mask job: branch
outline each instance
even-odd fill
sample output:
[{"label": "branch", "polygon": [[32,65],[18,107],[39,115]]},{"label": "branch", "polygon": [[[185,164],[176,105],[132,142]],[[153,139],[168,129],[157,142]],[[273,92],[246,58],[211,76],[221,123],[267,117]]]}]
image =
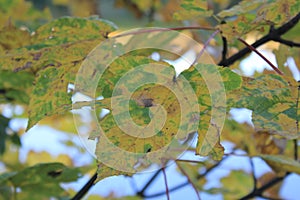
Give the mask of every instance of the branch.
[{"label": "branch", "polygon": [[143,197],[144,197],[144,194],[147,189],[156,178],[162,170],[163,169],[160,169],[155,172],[155,173],[149,180],[142,189],[138,192],[137,193],[138,196]]},{"label": "branch", "polygon": [[71,200],[78,200],[82,199],[82,198],[91,188],[94,184],[94,183],[97,178],[97,171],[90,179],[81,189]]},{"label": "branch", "polygon": [[237,39],[242,42],[244,44],[251,50],[255,52],[257,54],[270,65],[273,69],[274,70],[280,75],[283,75],[283,73],[275,66],[264,56],[252,46],[250,45],[245,41],[240,38]]},{"label": "branch", "polygon": [[298,43],[291,41],[283,39],[280,37],[281,38],[276,38],[272,40],[280,43],[283,44],[284,44],[291,47],[300,47],[300,43]]},{"label": "branch", "polygon": [[[256,48],[264,44],[269,41],[273,40],[274,41],[282,38],[280,36],[284,34],[291,29],[297,24],[300,19],[300,13],[297,14],[297,15],[288,22],[280,27],[276,29],[275,29],[271,27],[270,32],[266,35],[252,44],[251,46],[255,48]],[[236,61],[240,59],[247,54],[251,52],[251,51],[249,48],[245,48],[241,50],[227,59],[223,60],[220,61],[218,65],[226,67],[233,64]]]},{"label": "branch", "polygon": [[220,38],[222,38],[223,46],[222,54],[222,58],[220,62],[224,62],[226,59],[226,57],[228,49],[227,39],[223,36]]},{"label": "branch", "polygon": [[286,173],[286,175],[282,177],[277,177],[269,181],[269,182],[257,189],[254,189],[252,192],[241,198],[239,199],[241,200],[245,200],[260,196],[264,196],[262,195],[264,191],[270,188],[280,182],[290,174],[291,173]]}]

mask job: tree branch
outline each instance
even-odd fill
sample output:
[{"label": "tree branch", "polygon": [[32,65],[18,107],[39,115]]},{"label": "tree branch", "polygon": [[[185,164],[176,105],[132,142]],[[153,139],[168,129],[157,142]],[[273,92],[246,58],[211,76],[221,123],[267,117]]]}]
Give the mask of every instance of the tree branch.
[{"label": "tree branch", "polygon": [[282,177],[277,177],[271,180],[267,183],[259,188],[253,190],[252,192],[241,198],[239,199],[241,200],[245,200],[256,197],[261,196],[263,196],[263,192],[268,189],[280,182],[290,174],[291,173],[286,173],[286,175]]},{"label": "tree branch", "polygon": [[78,200],[82,199],[82,198],[91,188],[94,184],[94,183],[97,178],[97,171],[90,179],[82,188],[71,200]]},{"label": "tree branch", "polygon": [[[276,29],[275,30],[272,26],[269,33],[260,39],[255,42],[251,45],[252,47],[256,48],[268,42],[269,41],[275,41],[279,39],[280,40],[282,35],[284,34],[291,29],[297,24],[300,19],[300,13],[297,14],[297,15],[288,22],[280,27]],[[247,54],[251,52],[252,51],[248,48],[244,48],[238,52],[227,59],[223,60],[223,59],[220,61],[218,65],[222,66],[227,67],[243,57]]]}]

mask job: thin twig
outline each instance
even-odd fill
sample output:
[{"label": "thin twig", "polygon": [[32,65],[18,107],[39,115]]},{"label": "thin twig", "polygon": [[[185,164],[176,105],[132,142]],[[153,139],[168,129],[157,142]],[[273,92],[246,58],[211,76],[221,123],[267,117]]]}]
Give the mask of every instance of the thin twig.
[{"label": "thin twig", "polygon": [[[299,84],[297,88],[298,92],[297,90],[298,95],[297,93],[296,109],[296,116],[299,116],[298,109],[299,111],[299,107],[300,91],[300,80],[298,80],[298,84]],[[296,139],[293,140],[294,144],[294,158],[297,162],[298,158],[298,140]],[[299,122],[297,117],[296,122],[296,134],[300,133],[299,132]]]},{"label": "thin twig", "polygon": [[[206,170],[203,174],[199,174],[196,178],[198,180],[202,179],[203,178],[214,169],[218,167],[222,162],[228,158],[229,157],[224,157],[223,159],[211,167]],[[177,190],[182,188],[190,184],[190,182],[188,181],[181,183],[169,189],[169,191],[170,193]],[[165,191],[160,191],[162,192],[158,192],[150,195],[145,195],[142,197],[147,198],[154,198],[160,196],[165,195]]]},{"label": "thin twig", "polygon": [[252,173],[253,185],[254,190],[258,189],[257,188],[257,180],[255,174],[255,169],[254,164],[252,159],[254,158],[250,157],[249,156],[250,164],[252,169]]},{"label": "thin twig", "polygon": [[166,190],[167,200],[170,200],[169,191],[167,180],[166,171],[165,170],[165,166],[163,166],[162,169],[164,179],[165,185]]},{"label": "thin twig", "polygon": [[139,196],[144,197],[144,194],[145,192],[151,184],[156,178],[160,173],[162,170],[163,169],[160,169],[155,172],[155,173],[144,186],[137,194]]},{"label": "thin twig", "polygon": [[189,176],[179,163],[176,161],[175,161],[180,171],[187,177],[188,181],[192,186],[197,196],[198,200],[201,200],[199,193],[197,188],[193,182],[190,178]]},{"label": "thin twig", "polygon": [[280,75],[284,75],[283,72],[282,72],[275,66],[264,56],[252,46],[242,39],[240,38],[237,39],[242,42],[244,44],[251,50],[255,52],[257,54],[271,66],[273,70],[274,70]]},{"label": "thin twig", "polygon": [[160,32],[174,30],[172,31],[189,30],[217,30],[217,29],[212,27],[196,26],[187,26],[185,27],[164,28],[160,28],[144,29],[139,30],[130,32],[122,33],[118,35],[110,37],[113,38],[117,38],[126,36],[131,35],[143,34],[144,33]]}]

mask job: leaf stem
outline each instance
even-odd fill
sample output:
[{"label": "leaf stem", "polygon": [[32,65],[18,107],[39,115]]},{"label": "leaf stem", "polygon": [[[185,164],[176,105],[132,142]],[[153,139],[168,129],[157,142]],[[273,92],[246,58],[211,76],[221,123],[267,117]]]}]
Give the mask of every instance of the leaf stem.
[{"label": "leaf stem", "polygon": [[220,30],[216,30],[216,31],[212,33],[206,42],[205,42],[203,47],[197,56],[193,64],[191,65],[194,65],[197,61],[203,54],[205,50],[209,44],[210,42],[216,35],[217,34],[221,31]]},{"label": "leaf stem", "polygon": [[165,28],[161,28],[143,29],[139,30],[130,32],[122,33],[121,34],[110,37],[111,38],[117,38],[126,36],[130,35],[134,35],[146,33],[157,32],[169,31],[174,30],[172,31],[189,30],[217,30],[217,29],[212,27],[196,26],[184,26],[186,27],[181,27]]},{"label": "leaf stem", "polygon": [[284,75],[283,72],[282,72],[275,66],[264,56],[252,46],[242,39],[240,38],[237,39],[242,42],[244,44],[251,50],[255,52],[257,54],[271,66],[273,70],[274,70],[280,75]]}]

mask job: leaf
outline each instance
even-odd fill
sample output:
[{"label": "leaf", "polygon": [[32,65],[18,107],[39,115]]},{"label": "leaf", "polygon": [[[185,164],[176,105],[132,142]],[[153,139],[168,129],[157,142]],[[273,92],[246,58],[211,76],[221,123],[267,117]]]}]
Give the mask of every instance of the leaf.
[{"label": "leaf", "polygon": [[252,1],[242,1],[230,8],[225,10],[223,10],[216,15],[220,17],[223,18],[228,17],[237,16],[245,14],[249,14],[262,5],[262,1],[260,0],[256,0]]},{"label": "leaf", "polygon": [[[220,143],[220,135],[222,128],[220,125],[224,119],[224,112],[226,112],[226,100],[224,96],[225,94],[224,86],[227,92],[229,92],[241,86],[241,80],[240,76],[228,69],[224,68],[217,71],[211,70],[213,69],[213,65],[198,64],[198,66],[201,70],[201,76],[196,68],[191,68],[183,72],[179,77],[182,76],[186,78],[191,84],[198,98],[198,102],[200,106],[200,120],[198,128],[198,139],[196,151],[196,154],[203,156],[211,155],[215,160],[219,160],[223,157],[224,149]],[[211,112],[213,108],[216,111],[213,117]],[[208,92],[207,84],[212,85]],[[218,78],[221,74],[222,79]]]},{"label": "leaf", "polygon": [[[100,130],[95,130],[90,139],[98,139],[96,150],[97,158],[104,163],[108,163],[116,169],[125,171],[136,170],[134,166],[142,160],[145,167],[154,162],[161,163],[161,157],[166,158],[169,156],[172,158],[179,156],[177,152],[172,150],[174,147],[179,148],[178,140],[185,141],[189,133],[193,133],[197,131],[200,135],[205,134],[211,121],[211,116],[209,112],[211,108],[210,103],[211,99],[205,81],[201,77],[200,72],[193,68],[182,73],[178,78],[174,80],[175,73],[173,68],[165,63],[151,61],[152,65],[146,58],[134,56],[134,58],[126,57],[122,58],[111,65],[103,75],[102,79],[106,81],[99,85],[104,88],[103,92],[105,97],[113,96],[108,100],[112,102],[111,112],[100,120]],[[238,75],[225,68],[215,72],[219,74],[221,83],[216,82],[217,79],[213,79],[213,85],[220,84],[221,87],[224,81],[225,88],[229,91],[240,87],[241,79]],[[212,139],[217,143],[212,154],[215,159],[221,159],[224,150],[219,143],[219,135]],[[203,71],[208,70],[211,75],[213,74],[212,68],[216,66],[199,64]],[[217,103],[223,99],[213,98],[216,107],[220,110],[223,104]],[[196,112],[198,103],[200,103],[202,113]],[[212,128],[217,131],[213,134],[218,134],[219,128],[214,129],[216,124],[212,122]],[[126,76],[122,76],[129,67],[131,73],[127,73]],[[135,69],[135,67],[145,65],[150,67],[139,68]],[[216,97],[219,92],[217,89],[212,96]],[[226,106],[223,107],[224,115],[226,112]],[[199,115],[201,120],[199,125],[198,123]],[[209,153],[212,147],[204,153]],[[114,88],[117,82],[119,87]],[[166,153],[165,147],[169,148]],[[117,93],[112,94],[113,90]],[[226,104],[225,99],[222,103]]]},{"label": "leaf", "polygon": [[[28,114],[29,112],[29,122],[26,130],[28,130],[39,121],[45,117],[57,114],[63,114],[71,109],[71,93],[68,93],[68,84],[74,82],[77,71],[81,63],[91,50],[102,41],[105,40],[106,34],[115,29],[107,22],[94,18],[62,18],[54,21],[39,28],[36,33],[31,39],[31,46],[7,52],[3,55],[0,64],[1,70],[9,70],[0,74],[0,76],[9,75],[9,77],[4,78],[2,84],[5,89],[16,88],[20,89],[25,86],[32,85],[33,72],[35,75],[35,84],[33,90],[30,88],[21,91],[22,96],[16,96],[16,93],[10,93],[8,97],[13,98],[20,98],[20,101],[27,103],[30,95]],[[19,87],[20,79],[25,83]],[[12,80],[7,78],[12,77]]]},{"label": "leaf", "polygon": [[6,178],[0,178],[0,181],[4,181],[8,180],[16,188],[20,188],[21,192],[16,195],[23,199],[39,199],[47,197],[58,197],[63,195],[67,195],[59,184],[62,182],[69,182],[76,181],[81,175],[79,169],[75,168],[71,169],[66,167],[60,163],[43,163],[26,168],[18,172],[11,173],[0,176]]},{"label": "leaf", "polygon": [[33,83],[34,79],[33,75],[27,72],[14,73],[14,72],[3,70],[0,74],[0,89],[2,89],[4,94],[3,94],[6,99],[6,101],[8,100],[12,100],[16,102],[24,104],[28,104],[29,102],[29,96],[31,91],[31,87]]},{"label": "leaf", "polygon": [[0,53],[4,52],[4,51],[13,49],[28,45],[30,44],[30,40],[31,38],[30,33],[26,30],[22,30],[10,24],[10,25],[3,27],[0,31]]},{"label": "leaf", "polygon": [[124,175],[128,176],[132,176],[134,174],[122,171],[119,171],[102,163],[99,163],[98,165],[97,174],[97,178],[95,182],[96,183],[104,179],[105,178],[112,176]]},{"label": "leaf", "polygon": [[284,172],[291,172],[295,173],[300,174],[300,163],[293,159],[282,155],[268,155],[260,154],[262,155],[258,155],[269,164],[275,172],[279,173]]},{"label": "leaf", "polygon": [[96,39],[100,40],[99,43],[106,38],[108,34],[116,29],[115,25],[111,22],[96,17],[84,18],[67,17],[63,17],[52,21],[42,26],[37,29],[33,38],[33,44],[39,44],[39,46],[43,45],[43,47],[58,45],[77,42],[87,40],[91,40]]},{"label": "leaf", "polygon": [[249,194],[247,193],[251,192],[253,185],[253,181],[250,175],[243,171],[239,170],[239,171],[234,170],[230,172],[229,176],[226,177],[221,179],[221,182],[223,186],[223,193],[224,199],[237,199],[244,195]]},{"label": "leaf", "polygon": [[[112,96],[111,100],[111,112],[100,121],[101,130],[97,130],[89,137],[93,139],[100,137],[97,144],[96,151],[97,158],[104,163],[108,163],[116,169],[126,171],[137,170],[133,167],[144,158],[147,160],[145,165],[154,160],[161,162],[161,156],[168,156],[165,152],[169,146],[181,139],[185,139],[188,134],[196,131],[196,127],[192,122],[193,115],[198,114],[186,112],[197,106],[197,102],[189,102],[191,90],[185,89],[187,82],[174,82],[173,78],[175,74],[174,68],[166,63],[156,62],[147,58],[134,56],[134,57],[121,58],[109,67],[106,74],[105,72],[102,78],[107,84],[100,84],[101,87],[105,86],[103,96],[107,97]],[[128,68],[132,68],[126,76],[123,75]],[[113,87],[118,82],[118,88]],[[149,158],[144,157],[150,154]],[[113,90],[116,94],[111,94]],[[146,66],[139,68],[137,66]]]},{"label": "leaf", "polygon": [[5,152],[6,146],[5,142],[6,144],[7,131],[6,131],[9,125],[9,123],[10,119],[5,117],[6,116],[0,115],[0,139],[1,137],[0,144],[0,155],[1,155]]},{"label": "leaf", "polygon": [[298,98],[297,82],[289,77],[284,77],[272,74],[260,76],[254,79],[250,78],[243,78],[243,87],[238,91],[231,94],[232,100],[237,102],[232,107],[244,107],[253,110],[252,119],[256,129],[265,131],[269,133],[277,134],[289,139],[298,138],[300,134],[297,128],[296,121],[299,121],[299,108],[296,107],[297,98]]},{"label": "leaf", "polygon": [[288,21],[297,14],[299,13],[300,9],[300,2],[296,0],[272,0],[260,8],[257,12],[257,19],[260,19],[271,23],[277,25],[281,25],[287,22]]},{"label": "leaf", "polygon": [[213,12],[208,10],[208,4],[207,0],[181,0],[181,4],[180,5],[181,9],[178,11],[174,13],[173,17],[177,20],[188,20],[197,18],[202,17],[207,17],[211,16]]},{"label": "leaf", "polygon": [[30,2],[23,0],[2,0],[0,3],[1,10],[0,11],[1,18],[0,19],[0,27],[7,23],[12,22],[18,26],[18,27],[23,26],[25,25],[31,27],[29,28],[33,28],[40,24],[45,22],[51,19],[51,14],[49,8],[41,9],[35,9],[31,2]]}]

